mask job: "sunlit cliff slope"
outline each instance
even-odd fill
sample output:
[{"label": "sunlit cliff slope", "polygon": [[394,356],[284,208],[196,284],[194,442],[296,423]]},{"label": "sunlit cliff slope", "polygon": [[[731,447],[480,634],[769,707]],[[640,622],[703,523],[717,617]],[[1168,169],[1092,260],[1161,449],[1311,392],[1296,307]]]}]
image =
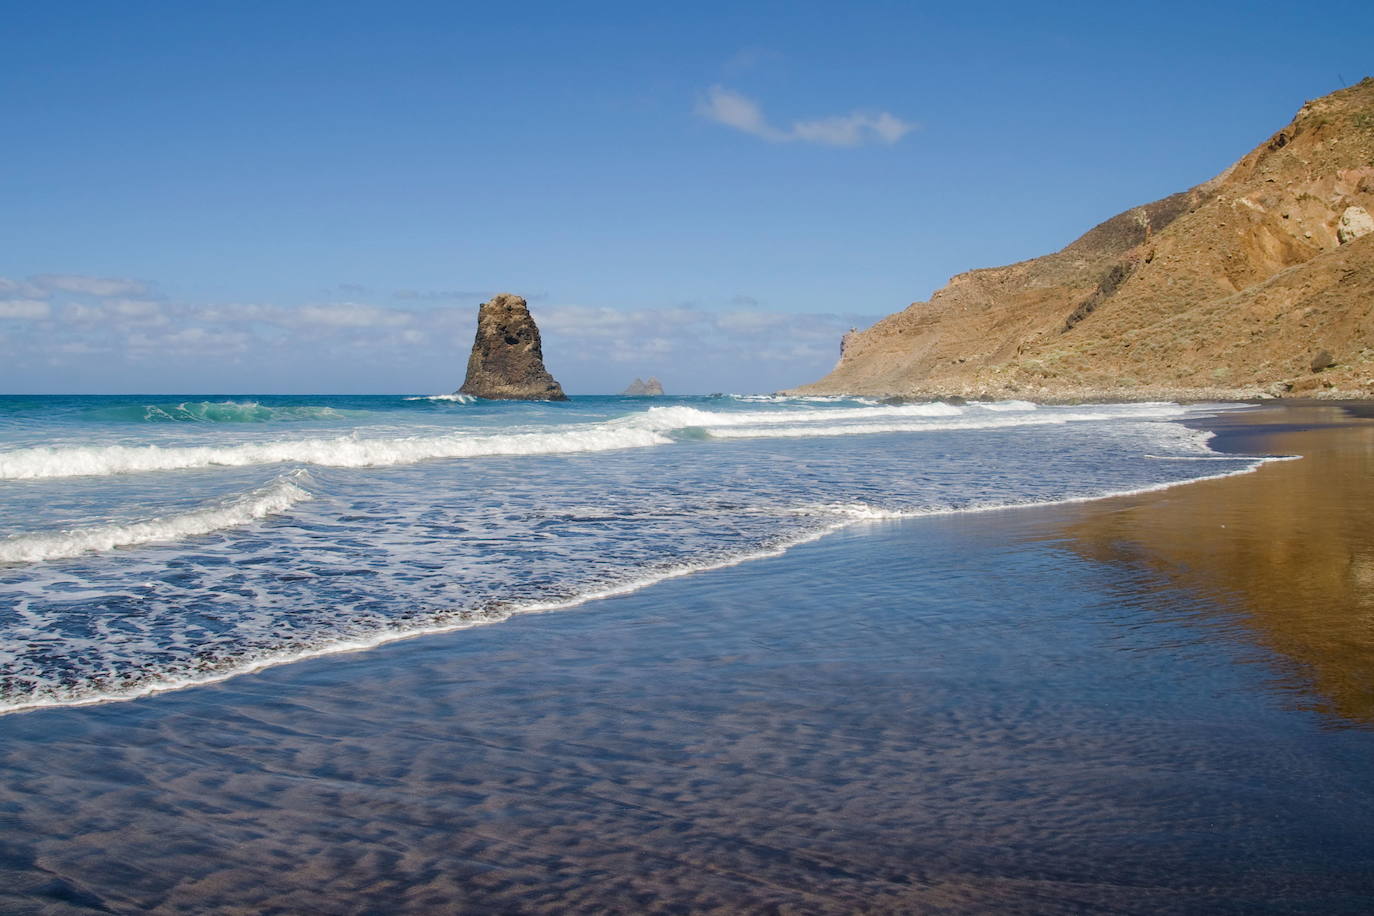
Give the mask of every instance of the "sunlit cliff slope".
[{"label": "sunlit cliff slope", "polygon": [[1374,396],[1374,78],[1305,104],[1290,123],[1217,177],[1186,191],[1120,214],[1095,227],[1059,252],[1016,264],[961,273],[930,298],[845,337],[840,362],[830,374],[796,392],[931,396],[1022,397],[1038,399],[1277,396]]}]

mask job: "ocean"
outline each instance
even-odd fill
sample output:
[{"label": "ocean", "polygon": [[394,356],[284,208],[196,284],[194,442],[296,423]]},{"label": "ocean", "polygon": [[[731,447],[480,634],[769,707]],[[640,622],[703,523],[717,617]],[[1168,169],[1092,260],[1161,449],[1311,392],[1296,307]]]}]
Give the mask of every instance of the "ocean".
[{"label": "ocean", "polygon": [[723,395],[704,397],[575,397],[565,403],[491,402],[460,396],[128,396],[9,396],[0,398],[0,712],[136,698],[332,653],[365,649],[403,638],[501,622],[522,613],[570,609],[595,598],[638,590],[673,577],[774,555],[841,529],[879,520],[1095,499],[1254,470],[1265,458],[1216,453],[1187,421],[1229,405],[1140,404],[1039,406],[1027,402],[886,404],[864,399]]}]

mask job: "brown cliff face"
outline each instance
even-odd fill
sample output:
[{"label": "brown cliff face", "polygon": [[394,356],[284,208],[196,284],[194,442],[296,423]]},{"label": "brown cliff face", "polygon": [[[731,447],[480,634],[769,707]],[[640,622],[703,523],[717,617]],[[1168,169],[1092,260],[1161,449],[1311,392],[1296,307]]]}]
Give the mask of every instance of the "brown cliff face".
[{"label": "brown cliff face", "polygon": [[503,292],[484,304],[479,309],[477,332],[468,364],[466,378],[458,392],[488,399],[550,400],[568,400],[560,385],[547,371],[543,363],[540,334],[523,298]]},{"label": "brown cliff face", "polygon": [[[1304,105],[1292,123],[1210,182],[1121,214],[1094,228],[1060,252],[1016,264],[959,274],[931,297],[846,338],[841,361],[829,375],[797,392],[885,395],[1016,396],[1049,399],[1250,396],[1374,396],[1374,234],[1367,213],[1374,212],[1374,78]],[[1331,365],[1315,370],[1316,358],[1325,349]]]}]

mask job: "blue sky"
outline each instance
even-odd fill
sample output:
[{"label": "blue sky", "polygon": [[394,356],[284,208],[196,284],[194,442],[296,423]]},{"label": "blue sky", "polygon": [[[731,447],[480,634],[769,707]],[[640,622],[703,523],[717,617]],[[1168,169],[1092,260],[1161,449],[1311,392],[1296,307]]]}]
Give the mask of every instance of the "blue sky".
[{"label": "blue sky", "polygon": [[544,330],[549,367],[574,394],[616,390],[638,375],[658,374],[670,391],[771,390],[816,378],[835,361],[839,333],[925,298],[952,274],[1054,251],[1105,217],[1208,179],[1286,122],[1303,102],[1374,71],[1368,43],[1374,16],[1368,3],[1083,5],[864,3],[645,4],[82,3],[9,5],[0,52],[0,392],[424,392],[452,390],[460,383],[478,302],[497,290],[525,294]]}]

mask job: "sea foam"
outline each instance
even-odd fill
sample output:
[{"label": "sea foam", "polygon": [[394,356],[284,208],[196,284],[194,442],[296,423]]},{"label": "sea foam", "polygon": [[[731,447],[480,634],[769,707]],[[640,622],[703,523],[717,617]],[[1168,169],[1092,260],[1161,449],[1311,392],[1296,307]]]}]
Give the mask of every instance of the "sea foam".
[{"label": "sea foam", "polygon": [[426,460],[589,452],[660,445],[670,441],[652,429],[612,428],[601,426],[587,426],[546,433],[518,433],[499,435],[450,435],[389,438],[316,438],[220,446],[138,446],[32,447],[0,453],[0,480],[40,479],[139,472],[292,463],[334,467],[378,467],[412,463]]},{"label": "sea foam", "polygon": [[335,467],[382,467],[442,459],[561,454],[659,446],[672,443],[671,433],[700,428],[714,438],[786,438],[948,430],[969,430],[1119,419],[1169,419],[1188,412],[1177,404],[1128,404],[1076,409],[1040,408],[1027,402],[957,405],[933,403],[837,408],[798,407],[794,409],[714,411],[684,405],[655,407],[613,420],[502,434],[459,433],[397,437],[361,437],[309,438],[211,446],[115,445],[29,447],[0,452],[0,480],[26,480],[217,467],[236,467],[290,463]]},{"label": "sea foam", "polygon": [[14,535],[0,541],[0,563],[22,563],[74,557],[89,553],[142,544],[174,541],[247,524],[278,513],[313,496],[300,485],[307,479],[303,473],[297,472],[280,478],[268,485],[245,494],[194,510],[135,522],[72,528],[61,531]]},{"label": "sea foam", "polygon": [[404,400],[409,401],[429,401],[450,402],[466,404],[473,403],[479,399],[474,396],[460,393],[453,393],[449,394],[440,394],[424,396],[415,396],[405,397]]},{"label": "sea foam", "polygon": [[[962,430],[986,430],[1028,426],[1060,425],[1069,423],[1099,421],[1107,418],[1100,414],[1056,414],[1050,415],[979,417],[963,417],[934,420],[895,420],[883,423],[855,423],[840,425],[817,424],[766,426],[730,426],[706,429],[713,438],[783,438],[947,431]],[[1147,415],[1137,414],[1133,415],[1146,420]],[[1174,414],[1164,413],[1160,417],[1168,417]]]},{"label": "sea foam", "polygon": [[879,418],[916,417],[943,417],[958,416],[964,413],[964,408],[941,403],[924,403],[911,405],[870,407],[757,411],[710,411],[688,406],[651,407],[646,412],[611,422],[635,427],[668,431],[677,429],[813,423]]},{"label": "sea foam", "polygon": [[483,607],[463,609],[436,608],[400,623],[366,632],[344,634],[301,645],[288,644],[235,657],[170,668],[121,683],[107,681],[90,685],[59,685],[0,699],[0,715],[46,707],[80,706],[121,701],[210,684],[273,667],[314,658],[375,648],[400,640],[502,622],[516,615],[564,610],[593,601],[628,594],[672,579],[781,555],[794,548],[857,524],[939,515],[973,513],[1088,502],[1159,491],[1194,482],[1253,472],[1267,462],[1290,458],[1239,458],[1243,466],[1195,478],[1055,499],[894,510],[862,503],[830,503],[799,507],[792,512],[826,519],[820,525],[735,552],[663,564],[631,573],[613,581],[591,584],[571,594],[545,600],[500,602]]}]

